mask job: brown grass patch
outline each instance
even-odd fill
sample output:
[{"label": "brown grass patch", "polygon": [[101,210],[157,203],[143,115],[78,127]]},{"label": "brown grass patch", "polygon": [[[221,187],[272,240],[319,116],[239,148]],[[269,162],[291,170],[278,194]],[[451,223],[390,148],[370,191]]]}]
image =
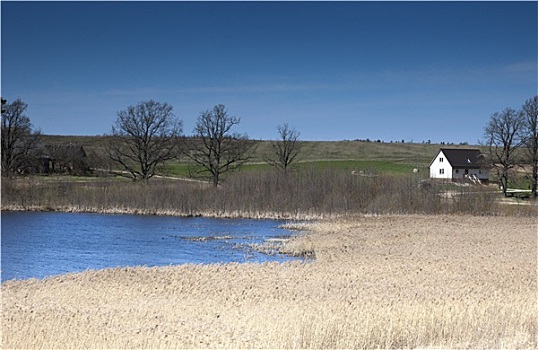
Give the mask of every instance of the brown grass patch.
[{"label": "brown grass patch", "polygon": [[65,275],[42,280],[9,281],[2,284],[2,348],[369,348],[537,348],[536,295],[536,219],[527,218],[452,216],[369,216],[322,222],[309,227],[311,232],[287,243],[289,250],[315,250],[316,260],[311,263],[198,265],[156,268],[120,268]]}]

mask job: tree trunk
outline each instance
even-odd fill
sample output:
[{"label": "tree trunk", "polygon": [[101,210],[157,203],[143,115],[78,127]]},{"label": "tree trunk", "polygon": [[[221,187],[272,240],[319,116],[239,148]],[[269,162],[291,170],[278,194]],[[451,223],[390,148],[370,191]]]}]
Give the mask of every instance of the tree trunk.
[{"label": "tree trunk", "polygon": [[536,198],[536,186],[538,182],[538,166],[535,164],[533,164],[532,169],[532,178],[531,193],[533,198]]},{"label": "tree trunk", "polygon": [[214,175],[213,173],[212,179],[213,185],[214,187],[218,187],[219,179],[219,175],[220,174],[216,173]]},{"label": "tree trunk", "polygon": [[504,196],[507,197],[507,176],[504,172],[501,176],[501,185],[502,191]]}]

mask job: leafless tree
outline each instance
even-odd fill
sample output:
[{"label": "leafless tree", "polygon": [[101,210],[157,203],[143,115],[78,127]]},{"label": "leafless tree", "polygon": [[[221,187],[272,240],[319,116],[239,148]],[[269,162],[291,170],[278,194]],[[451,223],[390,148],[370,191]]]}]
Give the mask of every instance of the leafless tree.
[{"label": "leafless tree", "polygon": [[220,104],[200,114],[193,132],[195,136],[187,141],[186,154],[197,166],[196,174],[208,173],[213,184],[216,188],[219,183],[221,175],[226,172],[238,168],[250,159],[253,144],[246,135],[239,134],[231,131],[234,126],[240,123],[240,118],[234,116],[230,116],[224,105]]},{"label": "leafless tree", "polygon": [[522,108],[523,116],[522,138],[527,151],[528,162],[531,166],[531,192],[533,197],[537,198],[538,168],[538,95],[526,100],[526,101]]},{"label": "leafless tree", "polygon": [[268,163],[274,166],[281,168],[285,172],[287,172],[289,166],[296,158],[300,151],[300,144],[298,141],[300,134],[297,130],[290,128],[288,124],[278,125],[277,130],[279,135],[279,139],[271,144],[273,151],[274,157],[269,157]]},{"label": "leafless tree", "polygon": [[484,130],[484,139],[488,149],[488,162],[490,166],[496,169],[499,176],[503,194],[506,195],[508,180],[511,170],[522,163],[516,151],[522,144],[520,136],[520,132],[523,125],[523,113],[510,108],[505,108],[502,112],[491,115],[490,120]]},{"label": "leafless tree", "polygon": [[32,125],[30,119],[26,114],[27,104],[20,99],[18,99],[8,104],[6,99],[1,98],[1,109],[2,120],[1,131],[1,138],[2,176],[6,176],[19,172],[24,171],[36,161],[40,132],[32,130]]},{"label": "leafless tree", "polygon": [[158,165],[162,165],[166,161],[177,157],[178,146],[182,131],[182,122],[173,114],[171,105],[150,100],[137,104],[117,113],[117,119],[112,128],[112,135],[109,147],[109,155],[112,160],[122,165],[134,180],[138,179],[147,180],[154,176]]}]

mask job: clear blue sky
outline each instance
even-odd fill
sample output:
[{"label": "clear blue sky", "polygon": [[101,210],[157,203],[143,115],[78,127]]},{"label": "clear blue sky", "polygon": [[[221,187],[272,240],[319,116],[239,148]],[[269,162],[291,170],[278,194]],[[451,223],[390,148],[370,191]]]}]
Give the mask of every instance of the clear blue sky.
[{"label": "clear blue sky", "polygon": [[231,114],[242,118],[236,130],[256,139],[275,139],[277,125],[287,123],[299,131],[303,140],[367,139],[477,143],[491,114],[507,107],[520,108],[525,100],[537,94],[537,2],[147,2],[17,2],[1,1],[1,95],[10,101],[19,97],[28,103],[28,117],[45,134],[76,135],[98,135],[110,133],[117,111],[144,100],[152,99],[173,105],[175,114],[183,120],[185,134],[191,134],[199,113],[219,103],[225,104]]}]

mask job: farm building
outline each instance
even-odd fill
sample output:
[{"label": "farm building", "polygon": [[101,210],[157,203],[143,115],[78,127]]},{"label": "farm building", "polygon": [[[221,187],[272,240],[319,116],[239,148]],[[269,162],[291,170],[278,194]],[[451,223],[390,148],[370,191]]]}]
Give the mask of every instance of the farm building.
[{"label": "farm building", "polygon": [[483,156],[478,149],[454,149],[442,148],[430,164],[430,178],[435,179],[441,179],[451,181],[461,181],[468,179],[473,182],[477,182],[488,181],[489,178],[488,173],[484,166]]},{"label": "farm building", "polygon": [[45,148],[44,163],[43,172],[47,173],[51,172],[75,174],[80,175],[87,173],[89,169],[87,162],[87,155],[83,147],[70,144],[56,144],[54,145],[46,145]]}]

